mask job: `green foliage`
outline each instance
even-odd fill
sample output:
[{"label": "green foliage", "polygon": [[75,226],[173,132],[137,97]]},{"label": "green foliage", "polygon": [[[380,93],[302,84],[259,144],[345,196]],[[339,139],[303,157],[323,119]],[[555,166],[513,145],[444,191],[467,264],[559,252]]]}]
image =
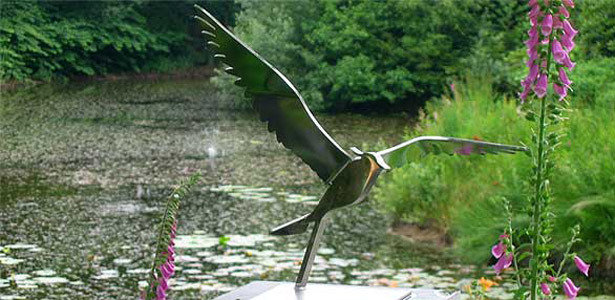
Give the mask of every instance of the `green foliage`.
[{"label": "green foliage", "polygon": [[[519,22],[514,13],[524,5],[519,2],[454,0],[440,1],[353,1],[281,2],[240,0],[242,9],[237,18],[237,26],[233,29],[238,36],[293,80],[312,108],[347,109],[354,106],[395,104],[404,107],[416,107],[423,104],[425,100],[440,93],[449,79],[470,64],[461,60],[473,53],[480,32],[482,44],[488,44],[489,50],[484,53],[493,54],[517,42],[522,32],[518,30],[508,30]],[[215,80],[224,90],[230,86],[222,80]],[[492,30],[501,33],[493,35]]]},{"label": "green foliage", "polygon": [[[521,42],[527,38],[526,27],[527,2],[503,0],[489,1],[452,0],[440,1],[346,1],[287,2],[242,0],[235,31],[244,41],[291,78],[312,108],[335,110],[370,107],[392,106],[405,108],[422,106],[425,100],[442,93],[445,85],[467,74],[489,74],[497,92],[512,97],[516,96],[524,70],[525,51]],[[585,56],[594,57],[613,55],[613,23],[615,12],[615,0],[577,1],[577,12],[573,21],[582,33],[576,47],[587,50]],[[228,83],[230,79],[220,78],[215,81],[233,100],[241,94]]]},{"label": "green foliage", "polygon": [[[380,201],[381,207],[398,219],[410,222],[437,224],[443,220],[449,219],[448,203],[446,197],[444,197],[445,185],[443,181],[443,168],[440,160],[430,157],[419,163],[411,163],[404,166],[392,176],[383,182],[374,192],[375,198],[384,201]],[[425,214],[416,214],[420,212]]]},{"label": "green foliage", "polygon": [[578,19],[578,28],[581,33],[580,38],[581,49],[589,58],[595,58],[603,56],[608,57],[615,56],[615,0],[582,0],[577,4],[582,11]]},{"label": "green foliage", "polygon": [[[496,237],[504,231],[506,216],[501,199],[505,196],[512,204],[514,210],[521,210],[526,200],[524,179],[530,172],[526,155],[501,155],[478,157],[454,157],[438,156],[392,173],[390,182],[377,187],[376,197],[386,211],[411,222],[432,222],[431,216],[441,214],[438,227],[450,230],[460,254],[471,262],[484,263],[489,257],[489,247],[496,243]],[[558,217],[554,226],[554,242],[561,249],[569,238],[568,229],[577,223],[581,224],[580,241],[575,250],[591,261],[615,257],[615,162],[613,158],[615,143],[614,95],[605,91],[612,83],[603,81],[605,74],[615,69],[615,61],[610,58],[578,63],[573,88],[577,89],[570,100],[574,108],[566,123],[568,135],[562,138],[562,144],[555,155],[558,163],[551,176],[551,188],[554,201],[551,206]],[[420,127],[406,137],[420,135],[438,135],[468,137],[477,136],[484,140],[513,144],[528,143],[529,129],[514,102],[494,93],[491,82],[469,78],[463,83],[457,84],[455,95],[427,105],[428,114],[420,119]],[[515,227],[526,226],[530,220],[520,211],[513,221]],[[438,176],[426,177],[421,174],[430,174],[432,168],[442,169]],[[430,205],[435,195],[440,198],[437,206]],[[429,180],[430,177],[447,184],[440,186]],[[412,189],[405,190],[405,185],[411,185]],[[416,172],[419,167],[424,171]]]},{"label": "green foliage", "polygon": [[612,110],[615,109],[615,83],[613,80],[615,77],[615,57],[610,57],[606,58],[601,58],[580,62],[575,68],[571,75],[571,79],[574,87],[573,100],[577,105],[581,105],[589,107],[608,109]]},{"label": "green foliage", "polygon": [[[64,78],[71,76],[88,76],[120,72],[167,71],[180,67],[185,67],[208,61],[208,57],[201,51],[197,51],[191,33],[196,27],[189,17],[193,12],[189,1],[162,2],[140,1],[105,2],[67,2],[1,1],[0,6],[0,80],[49,80],[55,77]],[[220,14],[233,14],[232,10],[225,9],[230,2],[213,4],[214,11]]]},{"label": "green foliage", "polygon": [[219,246],[226,248],[228,245],[229,240],[230,242],[230,237],[228,237],[224,235],[221,235],[218,240]]}]

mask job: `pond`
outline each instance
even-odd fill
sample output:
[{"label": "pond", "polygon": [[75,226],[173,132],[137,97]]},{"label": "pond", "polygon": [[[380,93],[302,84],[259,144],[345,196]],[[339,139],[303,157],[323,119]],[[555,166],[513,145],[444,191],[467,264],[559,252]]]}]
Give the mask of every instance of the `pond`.
[{"label": "pond", "polygon": [[[171,282],[170,296],[176,299],[194,298],[209,299],[254,280],[281,280],[294,281],[308,236],[275,237],[266,235],[271,228],[310,211],[325,188],[316,175],[294,155],[280,145],[253,113],[231,109],[205,80],[163,80],[143,82],[130,81],[73,83],[66,85],[46,85],[2,94],[0,103],[0,299],[39,298],[104,298],[135,299],[145,284],[152,261],[156,227],[167,197],[173,187],[196,171],[203,173],[203,178],[181,204],[177,242],[177,271]],[[458,290],[483,270],[460,264],[444,249],[414,243],[386,233],[390,220],[371,202],[342,210],[333,214],[312,272],[311,281],[364,285],[440,288],[448,292]],[[344,147],[396,143],[413,123],[402,114],[390,116],[318,115],[321,122]],[[494,297],[503,298],[506,286],[490,290]],[[229,238],[225,245],[219,244],[221,235]]]}]

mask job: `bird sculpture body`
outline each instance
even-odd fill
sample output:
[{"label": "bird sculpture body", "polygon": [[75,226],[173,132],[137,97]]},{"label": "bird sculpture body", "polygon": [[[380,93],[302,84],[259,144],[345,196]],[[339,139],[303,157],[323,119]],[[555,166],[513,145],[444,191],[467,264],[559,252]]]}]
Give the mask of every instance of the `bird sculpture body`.
[{"label": "bird sculpture body", "polygon": [[302,233],[307,230],[309,223],[319,221],[329,212],[335,209],[361,202],[365,199],[378,176],[384,168],[378,164],[374,158],[368,155],[354,157],[341,171],[333,180],[315,208],[312,212],[304,216],[282,225],[272,230],[272,235],[289,235]]},{"label": "bird sculpture body", "polygon": [[211,50],[217,53],[213,56],[230,67],[225,68],[227,73],[239,77],[235,84],[245,88],[245,95],[252,100],[253,107],[259,114],[261,121],[268,123],[268,130],[275,133],[278,141],[291,150],[315,171],[320,178],[329,186],[312,212],[273,229],[271,235],[291,235],[303,233],[308,230],[310,224],[314,224],[295,287],[301,289],[305,287],[324,227],[326,215],[333,210],[364,201],[381,173],[401,166],[429,154],[441,154],[457,155],[512,153],[527,150],[523,147],[492,143],[476,140],[436,136],[420,136],[387,149],[376,152],[364,152],[354,147],[348,153],[324,130],[307,106],[299,92],[284,75],[236,37],[208,12],[199,6],[195,6],[198,12],[195,18],[202,22],[206,39]]}]

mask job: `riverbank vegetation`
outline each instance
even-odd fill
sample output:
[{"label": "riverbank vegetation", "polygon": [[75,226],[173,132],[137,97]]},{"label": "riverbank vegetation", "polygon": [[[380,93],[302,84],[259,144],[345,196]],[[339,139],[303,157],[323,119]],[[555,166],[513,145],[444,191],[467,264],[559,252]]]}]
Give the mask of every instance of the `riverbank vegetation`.
[{"label": "riverbank vegetation", "polygon": [[[453,236],[456,248],[463,257],[475,263],[485,263],[489,258],[488,248],[496,242],[494,238],[504,231],[505,210],[501,198],[506,198],[518,209],[527,198],[523,178],[530,173],[528,157],[523,155],[502,155],[495,157],[428,157],[389,175],[391,179],[376,189],[376,198],[384,209],[400,220],[434,226]],[[557,154],[559,163],[553,174],[551,185],[553,193],[553,207],[559,218],[554,229],[557,243],[564,246],[568,238],[568,230],[576,223],[581,224],[581,242],[576,251],[590,258],[602,272],[610,272],[612,277],[615,249],[615,162],[612,158],[615,151],[615,119],[613,119],[615,98],[611,92],[604,92],[615,88],[614,84],[603,79],[615,75],[615,59],[609,58],[578,63],[573,78],[577,90],[570,100],[573,109],[566,124],[567,133]],[[469,77],[455,85],[455,91],[429,103],[416,128],[406,134],[406,139],[418,135],[436,135],[468,137],[513,144],[528,143],[529,128],[517,106],[516,101],[494,91],[494,83],[488,75],[480,77]],[[513,222],[520,224],[530,222],[526,217],[520,217]]]}]

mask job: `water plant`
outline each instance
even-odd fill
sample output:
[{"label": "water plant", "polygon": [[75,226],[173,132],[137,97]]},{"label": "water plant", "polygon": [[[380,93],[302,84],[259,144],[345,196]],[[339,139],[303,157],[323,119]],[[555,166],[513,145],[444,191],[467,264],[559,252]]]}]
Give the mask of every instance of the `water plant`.
[{"label": "water plant", "polygon": [[[529,38],[525,41],[528,57],[527,65],[529,73],[521,83],[523,89],[520,95],[526,119],[533,124],[530,149],[532,169],[528,185],[531,189],[526,209],[530,221],[527,228],[513,228],[513,206],[506,200],[502,203],[508,216],[508,225],[498,243],[492,247],[491,253],[498,261],[493,267],[498,275],[511,266],[514,270],[513,279],[517,287],[515,296],[520,299],[554,298],[553,288],[559,284],[568,299],[576,299],[579,289],[566,274],[562,272],[564,264],[572,259],[582,273],[588,276],[589,265],[571,251],[573,244],[578,241],[579,227],[575,226],[571,231],[571,237],[558,266],[551,262],[553,245],[551,235],[555,216],[551,209],[550,176],[555,165],[553,155],[560,143],[559,139],[562,134],[561,121],[566,120],[567,103],[566,99],[572,83],[566,73],[575,68],[575,63],[571,61],[569,53],[575,48],[574,38],[577,33],[568,20],[570,16],[568,9],[574,8],[574,0],[531,0],[527,3],[530,8],[529,16],[531,27],[528,33]],[[528,259],[527,265],[520,264]],[[549,90],[549,80],[552,86]]]},{"label": "water plant", "polygon": [[193,185],[197,183],[201,176],[200,173],[195,173],[173,190],[167,200],[166,207],[159,226],[159,230],[157,238],[155,255],[148,283],[149,288],[140,299],[151,299],[162,300],[166,299],[166,294],[169,287],[169,280],[174,273],[175,267],[175,255],[174,240],[176,236],[177,224],[177,218],[181,199],[185,197]]}]

